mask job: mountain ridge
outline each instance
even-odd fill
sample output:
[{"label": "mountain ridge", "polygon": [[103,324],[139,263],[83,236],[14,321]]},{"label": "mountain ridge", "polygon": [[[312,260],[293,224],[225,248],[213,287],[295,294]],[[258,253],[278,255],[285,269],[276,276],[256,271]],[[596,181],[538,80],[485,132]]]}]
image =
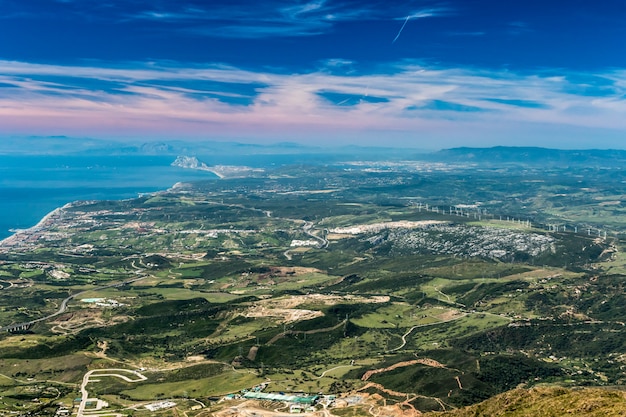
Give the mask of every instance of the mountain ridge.
[{"label": "mountain ridge", "polygon": [[626,150],[608,149],[587,149],[573,150],[533,147],[496,146],[487,148],[463,147],[444,149],[427,156],[427,159],[433,159],[438,161],[495,164],[543,164],[576,165],[602,162],[612,164],[626,162]]}]

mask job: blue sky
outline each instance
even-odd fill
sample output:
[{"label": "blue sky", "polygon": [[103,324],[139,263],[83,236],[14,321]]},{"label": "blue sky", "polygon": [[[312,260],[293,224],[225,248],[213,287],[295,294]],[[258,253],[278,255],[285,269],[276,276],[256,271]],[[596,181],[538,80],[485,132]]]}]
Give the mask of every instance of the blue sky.
[{"label": "blue sky", "polygon": [[1,136],[56,135],[125,140],[231,140],[262,143],[288,141],[315,144],[397,145],[431,149],[456,146],[529,145],[569,148],[626,148],[626,2],[622,0],[525,0],[439,0],[389,1],[318,0],[215,1],[179,0],[0,0],[0,132]]}]

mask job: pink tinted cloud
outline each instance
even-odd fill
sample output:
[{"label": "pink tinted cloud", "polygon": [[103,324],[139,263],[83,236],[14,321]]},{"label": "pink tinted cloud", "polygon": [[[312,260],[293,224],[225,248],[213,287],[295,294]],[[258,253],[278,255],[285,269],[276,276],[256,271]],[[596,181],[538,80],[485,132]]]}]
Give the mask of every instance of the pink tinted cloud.
[{"label": "pink tinted cloud", "polygon": [[[544,126],[550,125],[572,130],[577,128],[626,130],[624,90],[626,76],[619,72],[608,73],[606,78],[614,80],[616,92],[613,96],[592,98],[567,92],[568,82],[564,77],[528,75],[461,69],[426,68],[412,65],[398,65],[385,72],[366,75],[331,75],[322,70],[299,74],[246,71],[229,67],[186,68],[144,65],[127,68],[65,67],[0,61],[0,83],[7,85],[0,96],[0,134],[66,134],[87,136],[224,137],[233,137],[313,140],[321,137],[346,141],[377,140],[384,135],[397,141],[422,140],[426,137],[448,137],[450,141],[481,134],[485,136],[505,135],[507,131],[525,129],[529,135],[540,134]],[[204,82],[257,84],[249,105],[229,103],[228,99],[246,95],[232,90],[204,90],[193,83]],[[80,81],[103,81],[118,84],[117,90],[88,88],[84,82],[71,83],[72,77]],[[343,105],[324,98],[324,92],[344,95],[352,100],[351,105]],[[71,80],[62,84],[57,77],[61,75]],[[535,106],[513,105],[526,102],[539,104]],[[439,103],[443,108],[433,109],[432,103]],[[458,110],[479,109],[470,113]]]}]

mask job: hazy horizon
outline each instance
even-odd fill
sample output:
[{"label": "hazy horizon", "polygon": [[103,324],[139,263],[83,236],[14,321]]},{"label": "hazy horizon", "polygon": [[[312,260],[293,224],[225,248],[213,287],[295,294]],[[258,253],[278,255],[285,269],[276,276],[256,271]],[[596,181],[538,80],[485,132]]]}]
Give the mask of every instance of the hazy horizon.
[{"label": "hazy horizon", "polygon": [[501,148],[522,150],[529,149],[563,151],[626,151],[626,145],[609,147],[593,146],[583,147],[555,145],[549,146],[518,144],[497,144],[480,146],[472,143],[446,147],[434,147],[420,146],[407,143],[401,144],[392,144],[379,143],[369,144],[347,143],[304,143],[292,141],[269,141],[265,142],[238,140],[208,140],[203,139],[193,140],[164,139],[160,140],[146,138],[135,140],[121,139],[68,137],[64,136],[23,136],[17,137],[0,138],[0,156],[37,156],[54,155],[79,156],[89,155],[96,156],[133,155],[194,156],[223,155],[236,156],[235,151],[242,155],[248,155],[252,152],[269,155],[292,154],[320,154],[347,153],[351,150],[359,150],[363,152],[383,152],[383,154],[375,154],[376,158],[394,155],[398,152],[411,152],[411,154],[398,154],[409,159],[415,156],[433,154],[443,151],[466,148],[487,150]]}]

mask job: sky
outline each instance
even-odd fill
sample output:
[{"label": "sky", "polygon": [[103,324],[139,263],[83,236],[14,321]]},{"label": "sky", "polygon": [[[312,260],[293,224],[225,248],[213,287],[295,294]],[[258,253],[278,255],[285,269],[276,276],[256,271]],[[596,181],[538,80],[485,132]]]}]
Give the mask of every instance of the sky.
[{"label": "sky", "polygon": [[126,141],[213,140],[255,143],[354,144],[436,149],[459,146],[525,145],[565,148],[626,148],[626,0],[387,0],[0,0],[0,137],[64,136]]}]

